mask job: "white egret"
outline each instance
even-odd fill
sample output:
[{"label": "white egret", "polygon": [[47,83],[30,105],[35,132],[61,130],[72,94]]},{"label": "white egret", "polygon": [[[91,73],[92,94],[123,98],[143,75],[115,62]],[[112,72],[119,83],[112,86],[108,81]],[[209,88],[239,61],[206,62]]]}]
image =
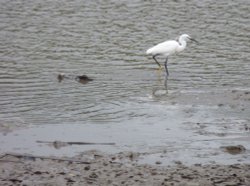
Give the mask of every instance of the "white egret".
[{"label": "white egret", "polygon": [[148,49],[146,52],[146,54],[154,56],[153,57],[153,58],[160,68],[161,69],[162,67],[158,61],[157,62],[156,56],[161,56],[159,55],[166,57],[165,64],[165,68],[167,76],[169,75],[168,68],[167,69],[168,56],[178,53],[182,51],[186,48],[187,42],[189,40],[194,41],[198,43],[195,39],[191,38],[190,36],[186,34],[182,34],[179,38],[178,40],[168,40],[164,42],[160,43],[153,47]]}]

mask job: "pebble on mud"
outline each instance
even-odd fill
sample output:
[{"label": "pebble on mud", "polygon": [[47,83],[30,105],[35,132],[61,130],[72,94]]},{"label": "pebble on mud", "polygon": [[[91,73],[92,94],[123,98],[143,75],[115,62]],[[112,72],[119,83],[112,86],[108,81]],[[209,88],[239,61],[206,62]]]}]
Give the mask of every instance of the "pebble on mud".
[{"label": "pebble on mud", "polygon": [[221,149],[222,149],[226,152],[230,153],[230,154],[234,155],[242,153],[246,151],[246,148],[244,146],[240,145],[235,145],[237,146],[222,146]]},{"label": "pebble on mud", "polygon": [[160,161],[156,161],[155,164],[159,164],[158,165],[163,163]]}]

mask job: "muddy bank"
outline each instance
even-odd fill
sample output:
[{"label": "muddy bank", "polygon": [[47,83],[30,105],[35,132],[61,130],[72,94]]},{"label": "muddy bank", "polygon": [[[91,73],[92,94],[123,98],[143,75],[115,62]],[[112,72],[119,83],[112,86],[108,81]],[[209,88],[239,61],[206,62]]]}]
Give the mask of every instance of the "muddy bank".
[{"label": "muddy bank", "polygon": [[1,158],[0,165],[0,185],[25,185],[29,186],[38,185],[56,186],[73,185],[149,185],[183,185],[201,186],[218,185],[250,185],[250,164],[219,165],[217,164],[211,165],[205,165],[197,164],[190,166],[185,166],[180,162],[173,166],[161,166],[159,161],[155,165],[139,164],[136,161],[139,154],[130,152],[121,153],[110,155],[105,154],[98,151],[90,151],[70,159],[73,161],[68,161],[69,159],[65,158],[61,160],[54,160],[30,157],[16,157],[9,155]]}]

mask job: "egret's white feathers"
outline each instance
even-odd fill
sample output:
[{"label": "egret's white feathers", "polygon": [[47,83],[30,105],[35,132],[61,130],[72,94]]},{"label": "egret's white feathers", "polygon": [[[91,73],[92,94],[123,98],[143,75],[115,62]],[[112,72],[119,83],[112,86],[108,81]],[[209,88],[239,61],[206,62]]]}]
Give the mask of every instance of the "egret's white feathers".
[{"label": "egret's white feathers", "polygon": [[178,41],[174,40],[170,40],[160,43],[153,47],[148,49],[146,52],[146,54],[151,55],[162,55],[166,57],[170,55],[177,53],[175,52],[180,52],[185,49],[187,40],[190,39],[190,36],[186,34],[184,34],[179,37]]},{"label": "egret's white feathers", "polygon": [[149,55],[160,55],[167,56],[172,54],[176,52],[177,48],[179,45],[179,43],[177,41],[173,40],[168,40],[170,41],[166,41],[162,43],[160,43],[153,47],[147,50],[146,53]]},{"label": "egret's white feathers", "polygon": [[166,57],[165,64],[165,65],[167,76],[169,75],[167,67],[168,56],[182,51],[186,48],[187,42],[188,39],[197,42],[196,40],[192,39],[189,35],[185,34],[182,34],[177,41],[175,40],[169,40],[158,44],[150,48],[146,51],[146,54],[154,56],[153,57],[153,58],[157,64],[161,69],[161,66],[159,62],[157,61],[156,56],[161,55],[165,57]]}]

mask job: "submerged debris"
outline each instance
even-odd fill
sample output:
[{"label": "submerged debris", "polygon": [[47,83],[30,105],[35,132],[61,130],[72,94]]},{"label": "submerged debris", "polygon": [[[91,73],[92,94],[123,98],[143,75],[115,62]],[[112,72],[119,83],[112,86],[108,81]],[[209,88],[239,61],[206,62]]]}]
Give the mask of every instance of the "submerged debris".
[{"label": "submerged debris", "polygon": [[104,143],[100,142],[102,143],[88,142],[70,142],[54,141],[37,141],[37,143],[45,143],[50,145],[57,149],[61,149],[59,148],[64,147],[70,145],[115,145],[115,143]]},{"label": "submerged debris", "polygon": [[71,79],[73,80],[74,79],[80,83],[85,84],[89,82],[89,81],[93,81],[94,80],[90,78],[86,75],[72,76],[67,76],[63,73],[59,73],[61,74],[58,74],[57,78],[59,83],[60,82],[62,82],[62,80],[66,79],[64,78]]},{"label": "submerged debris", "polygon": [[64,73],[60,73],[60,75],[59,73],[57,77],[58,81],[59,82],[60,82],[65,78],[65,74]]}]

